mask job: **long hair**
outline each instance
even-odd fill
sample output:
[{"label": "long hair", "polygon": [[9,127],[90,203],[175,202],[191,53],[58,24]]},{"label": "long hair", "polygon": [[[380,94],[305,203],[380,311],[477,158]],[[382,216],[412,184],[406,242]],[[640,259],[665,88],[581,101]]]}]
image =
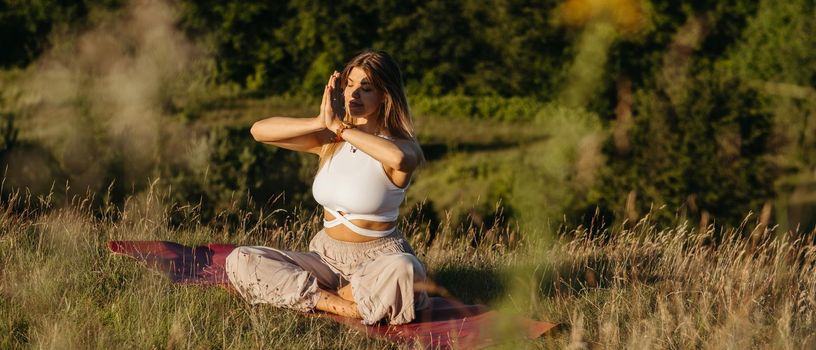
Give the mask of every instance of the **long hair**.
[{"label": "long hair", "polygon": [[[345,89],[348,77],[352,69],[356,67],[361,69],[365,72],[373,86],[383,92],[384,102],[380,108],[378,121],[380,130],[387,130],[392,137],[404,139],[416,139],[412,118],[406,96],[401,72],[395,60],[386,52],[379,50],[365,50],[355,55],[346,65],[341,74],[341,87]],[[332,158],[340,144],[336,143],[328,143],[321,149],[319,167]],[[352,118],[348,111],[343,118],[346,122],[352,123]],[[424,157],[419,149],[421,162],[424,161]]]}]

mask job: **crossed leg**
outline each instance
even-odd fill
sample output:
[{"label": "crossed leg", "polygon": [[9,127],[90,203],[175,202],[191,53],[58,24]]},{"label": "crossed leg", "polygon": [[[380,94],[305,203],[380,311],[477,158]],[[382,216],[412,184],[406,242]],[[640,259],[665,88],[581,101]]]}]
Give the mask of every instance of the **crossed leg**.
[{"label": "crossed leg", "polygon": [[338,290],[338,295],[321,289],[319,293],[319,298],[315,308],[319,310],[332,313],[351,318],[361,319],[362,317],[351,295],[351,288],[350,284]]},{"label": "crossed leg", "polygon": [[347,284],[347,285],[339,289],[337,293],[340,297],[348,301],[354,301],[354,298],[352,292],[352,288],[351,284]]},{"label": "crossed leg", "polygon": [[333,292],[340,284],[340,279],[320,258],[316,253],[283,251],[266,247],[239,247],[227,259],[230,280],[244,297],[252,303],[267,303],[281,307],[286,307],[307,312],[310,304],[319,310],[347,317],[361,318],[355,302],[351,299],[346,299]]},{"label": "crossed leg", "polygon": [[[388,316],[393,324],[410,322],[414,316],[414,307],[424,303],[414,301],[413,286],[416,281],[425,281],[425,273],[415,256],[407,253],[389,254],[382,255],[364,265],[352,278],[355,282],[337,290],[342,280],[321,259],[315,252],[289,252],[266,247],[239,247],[227,257],[226,266],[230,280],[242,296],[252,303],[265,303],[306,312],[313,308],[351,318],[364,319],[370,324]],[[356,286],[357,299],[352,295],[352,284]],[[363,301],[364,305],[358,305],[359,299]],[[394,306],[398,311],[392,316]],[[418,301],[426,300],[425,294]]]}]

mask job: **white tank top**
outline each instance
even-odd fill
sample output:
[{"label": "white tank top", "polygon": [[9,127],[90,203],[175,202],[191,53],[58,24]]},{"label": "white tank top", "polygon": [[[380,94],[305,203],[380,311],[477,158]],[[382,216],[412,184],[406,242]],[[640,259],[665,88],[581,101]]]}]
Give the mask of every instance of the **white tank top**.
[{"label": "white tank top", "polygon": [[[333,227],[342,224],[358,234],[371,237],[383,237],[389,235],[395,228],[383,231],[371,230],[354,225],[350,220],[361,219],[378,222],[392,222],[398,218],[400,205],[404,199],[406,188],[399,188],[389,179],[381,163],[361,150],[352,147],[348,142],[344,142],[334,156],[321,167],[314,180],[312,188],[313,195],[317,202],[336,218],[330,221],[324,220],[324,227]],[[346,215],[338,213],[343,211]]]}]

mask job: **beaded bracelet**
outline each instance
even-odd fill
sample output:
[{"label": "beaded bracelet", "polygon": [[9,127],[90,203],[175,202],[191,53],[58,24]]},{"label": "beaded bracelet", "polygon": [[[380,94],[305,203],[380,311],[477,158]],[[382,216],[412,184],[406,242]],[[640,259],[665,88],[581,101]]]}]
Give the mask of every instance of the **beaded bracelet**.
[{"label": "beaded bracelet", "polygon": [[342,133],[347,129],[353,129],[354,125],[345,122],[341,122],[341,126],[338,128],[334,141],[336,142],[340,142],[345,140],[342,137]]}]

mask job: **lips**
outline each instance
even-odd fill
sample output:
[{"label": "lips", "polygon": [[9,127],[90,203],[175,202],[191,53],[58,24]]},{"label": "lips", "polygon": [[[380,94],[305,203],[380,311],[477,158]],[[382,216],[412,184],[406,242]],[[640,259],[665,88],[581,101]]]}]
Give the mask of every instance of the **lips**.
[{"label": "lips", "polygon": [[353,100],[349,102],[349,107],[352,108],[362,108],[363,106],[363,104],[362,103],[358,101]]}]

